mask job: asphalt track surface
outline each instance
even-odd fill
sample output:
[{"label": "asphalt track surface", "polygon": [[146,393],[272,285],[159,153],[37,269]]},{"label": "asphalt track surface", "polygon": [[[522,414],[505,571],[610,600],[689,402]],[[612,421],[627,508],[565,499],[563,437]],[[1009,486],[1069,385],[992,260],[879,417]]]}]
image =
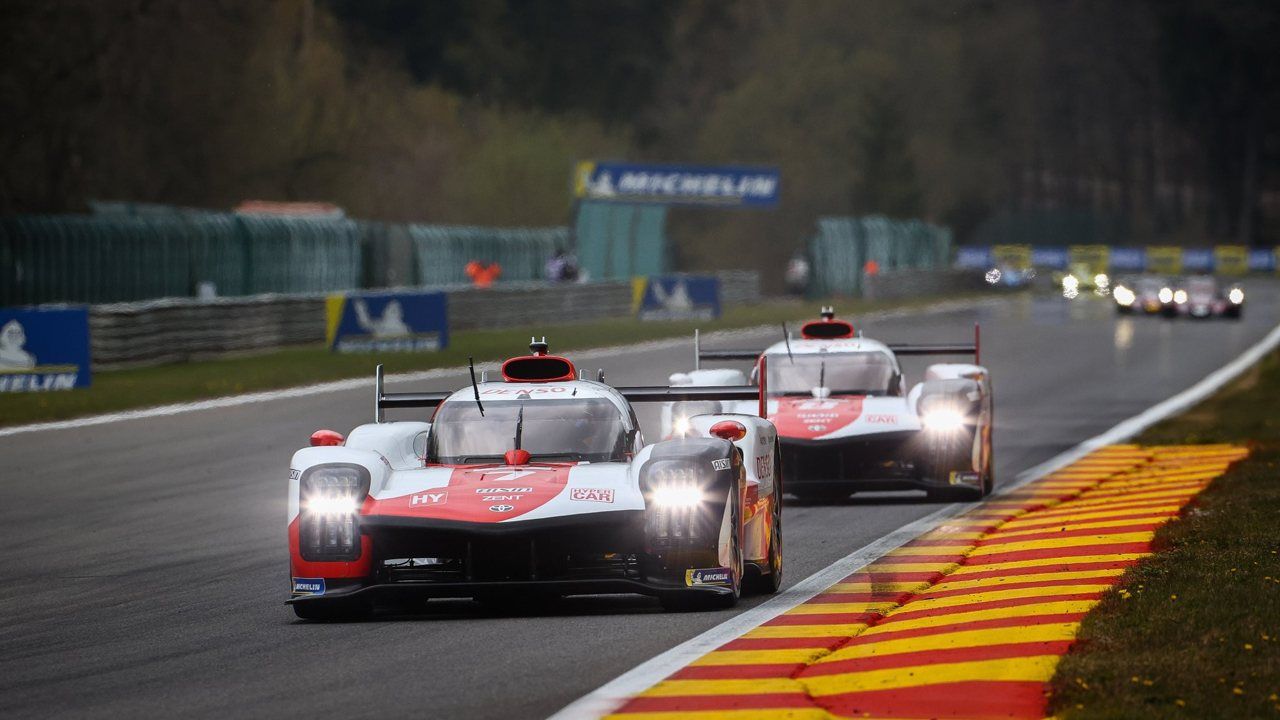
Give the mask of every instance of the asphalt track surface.
[{"label": "asphalt track surface", "polygon": [[[762,600],[748,597],[736,610],[665,615],[652,600],[631,596],[575,597],[538,612],[493,612],[467,601],[433,601],[419,614],[346,624],[302,624],[283,603],[289,589],[284,531],[286,478],[290,454],[319,426],[346,430],[370,419],[371,390],[358,390],[100,425],[0,437],[0,526],[5,547],[0,567],[0,714],[6,717],[265,716],[543,718],[616,676]],[[974,321],[982,322],[984,360],[993,373],[996,402],[997,478],[1004,481],[1196,382],[1259,340],[1280,320],[1280,285],[1258,279],[1246,285],[1250,304],[1243,322],[1115,318],[1107,301],[1019,297],[955,312],[866,324],[867,335],[890,342],[966,341]],[[784,517],[786,577],[794,583],[861,546],[939,507],[908,495],[855,496],[841,506],[788,506]],[[597,362],[617,384],[658,384],[671,372],[688,369],[689,347],[620,354]],[[462,374],[423,384],[419,389],[452,389],[464,382]],[[923,361],[908,363],[908,382],[919,379]],[[512,338],[514,355],[524,338]]]}]

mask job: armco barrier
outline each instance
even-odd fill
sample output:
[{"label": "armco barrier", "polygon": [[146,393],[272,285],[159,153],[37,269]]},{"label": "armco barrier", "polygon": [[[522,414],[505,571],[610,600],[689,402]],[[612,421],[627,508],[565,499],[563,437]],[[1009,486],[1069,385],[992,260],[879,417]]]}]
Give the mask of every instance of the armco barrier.
[{"label": "armco barrier", "polygon": [[[265,295],[204,301],[186,298],[92,306],[89,314],[94,368],[99,369],[158,365],[325,341],[325,294],[309,295]],[[557,324],[627,317],[631,314],[632,290],[629,282],[550,285],[545,283],[503,284],[483,290],[460,286],[447,287],[450,330],[493,329],[541,323]],[[724,303],[748,304],[759,301],[759,275],[745,270],[721,273]]]}]

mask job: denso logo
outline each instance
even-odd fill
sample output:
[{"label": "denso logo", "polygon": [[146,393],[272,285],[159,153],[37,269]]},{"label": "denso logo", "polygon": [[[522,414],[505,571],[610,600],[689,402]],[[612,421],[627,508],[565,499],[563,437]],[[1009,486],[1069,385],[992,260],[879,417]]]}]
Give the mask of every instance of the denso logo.
[{"label": "denso logo", "polygon": [[614,503],[614,489],[602,488],[572,488],[570,492],[570,499],[577,501],[585,501],[609,503]]},{"label": "denso logo", "polygon": [[410,496],[410,503],[411,507],[421,505],[437,505],[447,503],[448,494],[446,490],[441,492],[429,492],[421,494],[415,494]]},{"label": "denso logo", "polygon": [[534,491],[532,487],[488,487],[484,488],[477,488],[475,493],[486,494],[498,494],[525,493]]}]

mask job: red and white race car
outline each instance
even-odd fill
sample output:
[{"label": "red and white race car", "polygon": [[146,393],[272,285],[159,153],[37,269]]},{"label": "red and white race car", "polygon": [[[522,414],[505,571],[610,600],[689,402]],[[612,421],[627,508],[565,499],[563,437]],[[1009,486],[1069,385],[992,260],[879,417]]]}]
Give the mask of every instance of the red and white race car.
[{"label": "red and white race car", "polygon": [[[935,499],[978,499],[993,489],[992,414],[991,380],[987,369],[978,364],[978,327],[972,344],[940,345],[889,345],[861,336],[850,323],[835,318],[831,308],[822,308],[821,319],[803,325],[799,339],[785,338],[764,351],[694,350],[699,368],[671,376],[673,386],[741,385],[749,381],[741,370],[700,368],[701,360],[751,360],[757,363],[749,378],[768,396],[767,416],[777,428],[787,491],[803,501],[837,501],[856,491],[922,489]],[[898,356],[944,355],[973,354],[975,363],[932,364],[925,369],[924,380],[907,390]],[[737,409],[735,403],[671,403],[663,413],[664,431],[678,435],[691,414]]]},{"label": "red and white race car", "polygon": [[[293,608],[299,617],[321,619],[360,616],[384,601],[398,606],[436,596],[500,600],[511,596],[628,593],[652,594],[670,608],[730,606],[744,588],[771,593],[780,586],[782,566],[781,501],[777,438],[773,425],[757,415],[716,413],[692,417],[682,438],[645,444],[631,402],[743,401],[759,410],[764,400],[755,387],[680,388],[654,387],[617,388],[581,377],[569,359],[550,355],[544,342],[532,344],[532,354],[505,361],[500,382],[480,381],[453,393],[385,393],[379,366],[375,422],[355,428],[346,438],[331,430],[316,431],[310,446],[294,454],[289,479],[288,524]],[[383,422],[384,409],[436,407],[432,422]]]}]

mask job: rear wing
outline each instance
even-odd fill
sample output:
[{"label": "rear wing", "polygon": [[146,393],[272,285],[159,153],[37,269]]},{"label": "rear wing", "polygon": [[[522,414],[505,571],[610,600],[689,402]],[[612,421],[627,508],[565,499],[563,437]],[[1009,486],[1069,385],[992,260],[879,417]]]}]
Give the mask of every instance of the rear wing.
[{"label": "rear wing", "polygon": [[[974,339],[972,343],[947,344],[888,344],[887,347],[897,355],[906,356],[947,355],[974,355],[974,364],[980,364],[980,324],[974,323]],[[721,360],[754,361],[763,357],[762,352],[750,350],[701,350],[699,331],[695,329],[694,336],[694,369],[700,369],[701,360]]]},{"label": "rear wing", "polygon": [[[759,413],[762,418],[767,416],[767,392],[765,380],[765,358],[759,357],[761,384],[757,386],[645,386],[613,388],[630,402],[730,401],[759,400]],[[385,409],[435,408],[448,398],[453,392],[385,393],[383,365],[378,364],[375,371],[375,422],[383,422]]]}]

